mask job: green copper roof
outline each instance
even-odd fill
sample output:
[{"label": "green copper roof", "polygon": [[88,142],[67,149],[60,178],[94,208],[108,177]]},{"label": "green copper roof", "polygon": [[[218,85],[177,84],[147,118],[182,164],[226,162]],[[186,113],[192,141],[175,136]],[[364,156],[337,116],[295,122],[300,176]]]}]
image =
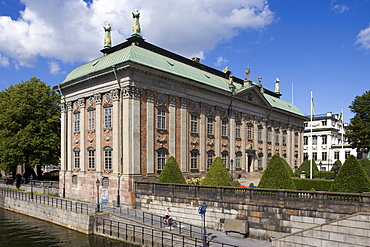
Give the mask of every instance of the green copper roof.
[{"label": "green copper roof", "polygon": [[[78,67],[68,74],[62,84],[75,79],[82,77],[91,73],[99,71],[124,62],[129,61],[166,72],[186,78],[197,81],[204,84],[213,86],[223,90],[230,91],[228,84],[229,80],[196,68],[159,54],[153,52],[135,45],[132,45],[92,61]],[[239,88],[243,86],[240,85],[235,85]]]},{"label": "green copper roof", "polygon": [[281,109],[289,112],[294,113],[298,115],[303,116],[302,112],[299,109],[299,108],[292,104],[288,102],[272,96],[267,94],[263,94],[266,99],[270,104],[273,107]]},{"label": "green copper roof", "polygon": [[[172,74],[185,78],[226,91],[231,92],[229,86],[229,80],[225,78],[187,64],[172,58],[160,54],[133,44],[109,54],[82,65],[78,67],[68,74],[64,81],[61,83],[63,84],[76,79],[81,78],[92,73],[97,72],[128,61]],[[295,114],[303,116],[300,110],[296,106],[278,98],[265,93],[263,95],[272,107],[278,108]],[[243,86],[237,83],[234,83],[237,91],[243,90]]]}]

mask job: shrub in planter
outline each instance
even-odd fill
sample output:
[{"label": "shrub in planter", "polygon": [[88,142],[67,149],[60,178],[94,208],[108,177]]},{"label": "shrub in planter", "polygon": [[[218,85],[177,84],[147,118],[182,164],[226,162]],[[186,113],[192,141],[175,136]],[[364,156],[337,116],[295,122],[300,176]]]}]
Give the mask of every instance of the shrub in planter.
[{"label": "shrub in planter", "polygon": [[178,164],[173,156],[171,156],[167,161],[157,180],[157,182],[164,183],[171,183],[186,184],[186,181],[178,165]]},{"label": "shrub in planter", "polygon": [[307,179],[299,178],[292,178],[292,180],[296,186],[297,190],[310,190],[314,187],[315,191],[329,191],[330,188],[334,181],[335,180],[323,179],[311,179],[305,178]]},{"label": "shrub in planter", "polygon": [[202,181],[202,185],[225,186],[233,186],[231,177],[220,157],[216,157],[206,175]]},{"label": "shrub in planter", "polygon": [[296,187],[292,180],[288,170],[286,166],[286,161],[277,154],[275,154],[271,159],[266,169],[263,174],[259,183],[258,188],[282,189],[296,190]]},{"label": "shrub in planter", "polygon": [[336,178],[329,191],[334,192],[360,193],[365,192],[370,192],[370,179],[366,174],[363,167],[361,165],[353,155],[350,155],[346,160],[342,166]]}]

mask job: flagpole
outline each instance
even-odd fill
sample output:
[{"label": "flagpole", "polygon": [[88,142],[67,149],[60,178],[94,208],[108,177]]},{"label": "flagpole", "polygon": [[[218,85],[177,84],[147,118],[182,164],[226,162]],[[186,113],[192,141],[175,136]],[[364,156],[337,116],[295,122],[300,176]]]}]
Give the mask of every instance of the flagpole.
[{"label": "flagpole", "polygon": [[341,132],[342,140],[342,152],[344,152],[343,148],[344,142],[343,136],[344,137],[343,135],[344,133],[343,134],[344,130],[344,120],[343,122],[344,117],[343,110],[343,106],[341,109],[341,124],[342,134]]},{"label": "flagpole", "polygon": [[312,117],[313,111],[313,93],[311,89],[311,101],[310,99],[311,105],[310,114],[311,130],[311,153],[310,157],[311,155],[310,164],[310,179],[312,179],[312,167],[313,151],[313,134],[312,136],[313,128],[313,115]]}]

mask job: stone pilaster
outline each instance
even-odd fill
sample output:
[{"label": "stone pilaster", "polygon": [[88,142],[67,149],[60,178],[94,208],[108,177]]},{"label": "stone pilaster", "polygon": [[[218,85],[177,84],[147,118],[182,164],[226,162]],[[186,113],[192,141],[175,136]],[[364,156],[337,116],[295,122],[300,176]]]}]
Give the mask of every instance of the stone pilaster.
[{"label": "stone pilaster", "polygon": [[181,171],[183,172],[187,172],[189,171],[188,166],[188,144],[189,146],[188,135],[189,132],[188,127],[188,108],[187,110],[188,104],[188,100],[184,98],[181,98],[181,122],[180,126],[181,130],[181,142],[180,140],[181,145],[180,149],[181,155]]},{"label": "stone pilaster", "polygon": [[176,158],[176,102],[177,98],[178,97],[170,95],[169,114],[169,155],[170,155]]},{"label": "stone pilaster", "polygon": [[154,98],[155,100],[155,92],[153,91],[148,90],[147,93],[147,117],[146,115],[147,121],[147,173],[152,175],[155,171],[155,140],[154,136],[156,124],[155,111]]},{"label": "stone pilaster", "polygon": [[67,128],[68,132],[67,139],[67,154],[66,171],[70,171],[72,167],[72,150],[73,138],[72,119],[72,102],[68,101],[70,102],[67,102]]},{"label": "stone pilaster", "polygon": [[96,136],[95,134],[96,142],[95,166],[96,172],[99,173],[103,171],[104,167],[104,157],[102,147],[102,109],[101,98],[101,94],[96,94],[94,95],[95,101],[96,110],[95,119],[95,124],[96,122],[95,130]]},{"label": "stone pilaster", "polygon": [[112,143],[113,147],[112,156],[112,165],[113,173],[121,173],[121,150],[120,145],[121,139],[120,134],[121,130],[120,125],[121,114],[120,109],[120,91],[117,89],[111,92],[112,96],[113,94],[112,101],[113,105],[112,110],[112,130],[113,138]]}]

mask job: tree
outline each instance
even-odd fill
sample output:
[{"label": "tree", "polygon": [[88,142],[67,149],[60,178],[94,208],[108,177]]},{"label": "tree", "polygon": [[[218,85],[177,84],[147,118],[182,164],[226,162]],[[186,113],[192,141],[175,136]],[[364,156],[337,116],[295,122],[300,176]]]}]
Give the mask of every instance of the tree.
[{"label": "tree", "polygon": [[[310,169],[311,163],[310,165],[310,160],[305,160],[298,169],[297,169],[295,173],[296,177],[299,177],[303,170],[306,174],[307,178],[311,177],[310,176]],[[316,177],[319,171],[316,164],[314,160],[312,162],[312,177]]]},{"label": "tree", "polygon": [[347,137],[353,148],[370,148],[370,106],[369,108],[370,102],[370,91],[366,91],[362,96],[356,96],[352,103],[349,107],[355,115],[351,120],[349,125],[346,129],[346,133],[345,136]]},{"label": "tree", "polygon": [[232,184],[232,180],[229,173],[226,168],[220,157],[216,157],[207,173],[202,182],[202,185],[224,186],[233,186]]},{"label": "tree", "polygon": [[259,183],[258,188],[282,189],[296,190],[296,187],[286,166],[286,161],[277,154],[275,154],[271,159],[269,162],[267,167],[263,174]]},{"label": "tree", "polygon": [[59,105],[60,99],[59,95],[43,82],[33,76],[29,81],[19,83],[0,92],[0,168],[8,172],[14,172],[18,164],[25,164],[27,169],[35,167],[36,165],[49,164],[58,164],[60,153],[60,109]]},{"label": "tree", "polygon": [[334,192],[360,193],[365,192],[370,192],[370,181],[363,168],[361,165],[353,155],[350,155],[346,160],[340,170],[329,191]]},{"label": "tree", "polygon": [[157,182],[162,183],[169,183],[186,184],[186,181],[181,171],[177,162],[173,156],[171,156],[167,161],[157,180]]}]

